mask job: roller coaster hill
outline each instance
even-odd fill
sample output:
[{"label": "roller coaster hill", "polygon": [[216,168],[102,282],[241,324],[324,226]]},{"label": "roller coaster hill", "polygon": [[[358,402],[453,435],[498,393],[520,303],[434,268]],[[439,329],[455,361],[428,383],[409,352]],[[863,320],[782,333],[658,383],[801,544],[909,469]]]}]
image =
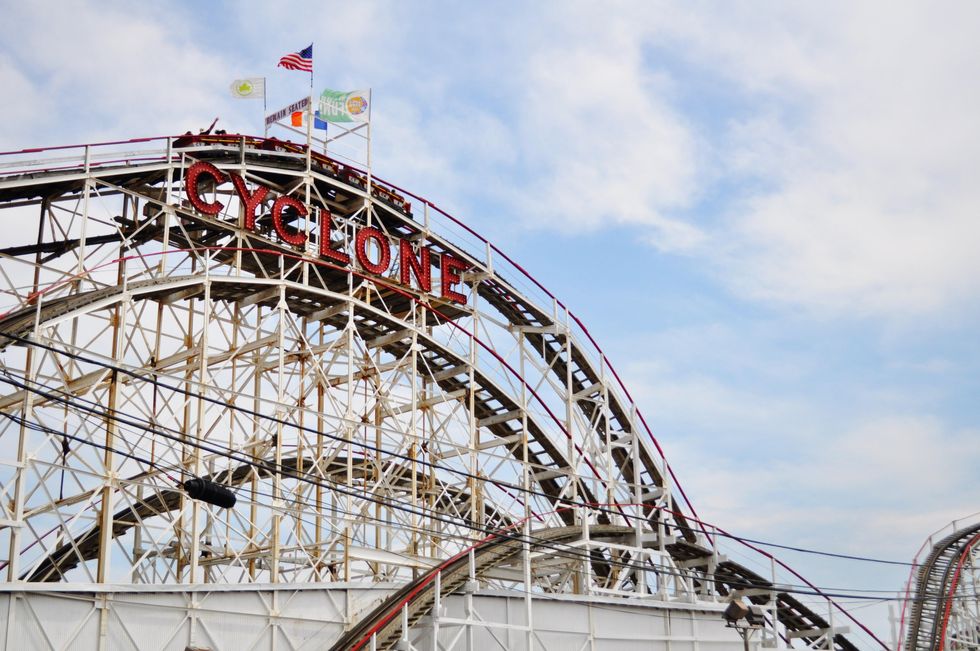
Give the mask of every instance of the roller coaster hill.
[{"label": "roller coaster hill", "polygon": [[465,224],[429,202],[349,164],[282,140],[236,135],[189,135],[0,153],[0,205],[5,223],[0,278],[6,299],[0,315],[0,562],[4,649],[606,649],[859,648],[887,648],[847,613],[780,562],[699,519],[627,389],[583,324],[524,269]]}]

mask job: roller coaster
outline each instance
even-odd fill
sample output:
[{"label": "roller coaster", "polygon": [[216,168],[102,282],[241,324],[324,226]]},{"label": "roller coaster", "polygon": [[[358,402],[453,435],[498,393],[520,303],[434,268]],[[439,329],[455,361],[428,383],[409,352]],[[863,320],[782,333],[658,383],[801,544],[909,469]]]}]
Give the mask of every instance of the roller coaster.
[{"label": "roller coaster", "polygon": [[[0,255],[5,306],[0,317],[0,550],[10,622],[51,623],[32,595],[90,594],[76,625],[56,634],[7,626],[5,644],[57,648],[82,640],[105,640],[117,626],[133,641],[118,595],[182,589],[173,648],[227,648],[213,621],[195,611],[205,594],[255,588],[274,630],[289,630],[278,590],[314,587],[349,599],[338,619],[303,648],[412,648],[414,631],[439,623],[440,601],[461,588],[495,588],[532,600],[556,594],[640,604],[698,604],[716,620],[730,598],[746,598],[760,615],[766,645],[855,650],[832,605],[821,615],[771,577],[721,554],[715,530],[700,521],[621,378],[581,322],[524,269],[462,222],[427,201],[344,162],[280,139],[235,135],[183,136],[0,153],[0,205],[7,227]],[[186,487],[192,479],[236,495],[234,508],[191,497]],[[524,648],[544,648],[529,617],[522,625]],[[355,591],[366,584],[383,591],[354,604]]]},{"label": "roller coaster", "polygon": [[980,523],[956,529],[934,543],[925,559],[910,578],[903,615],[909,616],[904,648],[910,650],[936,651],[977,648],[980,644],[980,612],[978,608],[978,568],[977,544],[980,540]]}]

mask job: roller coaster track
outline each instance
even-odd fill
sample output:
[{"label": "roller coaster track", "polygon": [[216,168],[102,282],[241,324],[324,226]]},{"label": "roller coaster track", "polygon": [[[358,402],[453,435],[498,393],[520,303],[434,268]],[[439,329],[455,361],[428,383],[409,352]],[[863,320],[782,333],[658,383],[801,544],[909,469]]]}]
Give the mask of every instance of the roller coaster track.
[{"label": "roller coaster track", "polygon": [[[404,619],[410,627],[430,612],[437,598],[451,594],[461,588],[470,578],[470,554],[473,558],[473,575],[478,577],[497,566],[509,562],[524,550],[524,540],[519,536],[492,535],[454,556],[391,595],[350,629],[331,647],[331,651],[356,651],[364,647],[373,635],[376,640],[376,648],[382,650],[391,648],[398,639]],[[570,527],[555,527],[535,531],[527,542],[530,551],[544,545],[558,545],[580,539],[583,532],[580,526]],[[632,535],[635,531],[630,527],[607,525],[592,525],[590,529],[590,539]],[[399,617],[404,607],[406,613]]]},{"label": "roller coaster track", "polygon": [[954,532],[936,543],[926,560],[919,568],[916,575],[916,588],[909,621],[905,650],[910,651],[941,651],[945,645],[949,612],[956,589],[962,560],[980,540],[980,523]]},{"label": "roller coaster track", "polygon": [[[449,559],[400,589],[362,617],[331,647],[331,651],[358,651],[374,636],[377,649],[389,649],[398,641],[403,625],[412,626],[432,610],[438,589],[440,599],[462,588],[470,576],[469,561],[473,557],[473,575],[479,577],[496,567],[510,562],[522,551],[525,539],[521,536],[503,534],[490,536],[470,548]],[[787,629],[793,631],[811,631],[826,628],[828,623],[791,595],[779,593],[777,597],[778,616]],[[734,589],[768,589],[772,585],[760,576],[736,563],[726,561],[719,566],[713,579],[723,595]],[[576,526],[536,530],[525,540],[530,551],[542,546],[550,547],[581,539],[582,527]],[[632,528],[610,525],[593,525],[588,528],[590,540],[630,536],[635,532]],[[833,649],[856,651],[856,647],[843,635],[837,634],[833,640]],[[821,636],[815,634],[800,636],[809,644],[816,643]],[[757,604],[765,604],[767,597],[754,596],[749,599]],[[697,554],[706,550],[694,548],[687,551]]]},{"label": "roller coaster track", "polygon": [[[399,357],[414,344],[397,335],[408,327],[400,316],[412,311],[412,297],[377,284],[382,309],[347,295],[348,270],[323,268],[308,277],[279,276],[282,259],[297,252],[262,233],[242,234],[234,223],[197,214],[178,201],[167,205],[161,185],[184,173],[179,155],[162,160],[89,169],[43,170],[0,178],[0,202],[17,205],[80,197],[89,180],[96,179],[111,192],[136,193],[146,198],[143,218],[118,219],[118,233],[89,238],[90,245],[118,242],[131,250],[147,243],[165,243],[173,249],[210,248],[213,262],[239,265],[248,276],[172,277],[141,281],[43,300],[39,309],[29,304],[0,318],[0,334],[28,337],[36,325],[67,320],[80,314],[134,300],[167,301],[207,296],[213,301],[249,301],[272,308],[283,295],[291,312],[341,329],[351,320],[362,338]],[[737,563],[717,558],[669,496],[673,490],[666,465],[660,466],[647,447],[633,442],[641,432],[633,406],[614,391],[604,392],[603,358],[598,364],[570,335],[568,328],[482,260],[413,219],[406,200],[380,184],[370,193],[379,200],[378,226],[391,236],[427,241],[436,258],[447,253],[466,261],[481,278],[473,287],[480,300],[498,312],[567,391],[600,447],[608,449],[614,476],[598,479],[644,486],[641,530],[661,535],[665,551],[692,576],[697,587],[711,586],[723,595],[748,588],[757,591],[750,599],[760,605],[769,600],[757,592],[774,590],[771,582]],[[471,390],[473,417],[484,422],[502,450],[517,458],[521,451],[517,441],[525,431],[527,463],[544,470],[532,480],[556,508],[573,500],[595,504],[595,492],[577,477],[571,448],[554,443],[538,413],[519,419],[520,406],[498,381],[477,369],[465,375],[466,360],[442,344],[419,333],[418,342],[433,382],[448,394]],[[305,171],[310,176],[311,191],[332,209],[356,217],[366,184],[353,170],[317,154],[309,171],[301,159],[270,158],[264,139],[231,136],[222,138],[190,138],[185,155],[223,167],[248,170],[271,186],[289,189]],[[405,604],[410,608],[410,623],[425,615],[434,600],[433,570],[397,593],[348,632],[347,641],[372,630],[389,645],[397,625],[389,615]],[[55,549],[23,576],[29,581],[59,581],[75,564],[93,557],[105,535],[97,526]],[[778,622],[810,644],[818,641],[828,622],[787,593],[776,590]],[[111,540],[145,519],[180,508],[181,491],[165,490],[114,514]],[[472,549],[482,573],[513,558],[523,547],[510,537],[494,536]],[[80,240],[69,239],[15,247],[0,251],[5,257],[35,256],[42,263],[78,249]],[[248,473],[303,473],[304,461],[284,459],[280,467],[239,468],[215,474],[214,481],[240,486]],[[457,589],[468,579],[467,553],[440,564],[442,593]],[[530,545],[558,544],[582,535],[581,526],[535,530]],[[435,324],[465,317],[467,308],[441,303],[424,316]],[[640,530],[609,525],[607,513],[600,513],[599,522],[591,527],[592,537],[632,535]],[[484,528],[508,526],[508,518],[487,506],[480,510]],[[22,391],[0,397],[0,410],[14,408],[23,401]],[[160,217],[164,209],[173,210],[180,224],[166,230]],[[834,648],[848,651],[857,648],[842,635],[834,635]],[[465,502],[469,497],[460,491],[445,494],[446,500]],[[574,521],[570,511],[555,509],[567,525]],[[15,342],[0,335],[0,349]]]},{"label": "roller coaster track", "polygon": [[[51,300],[40,306],[41,323],[70,318],[84,310],[103,309],[121,300],[155,300],[181,291],[186,297],[203,295],[203,279],[196,277],[176,277],[163,282],[155,280],[134,282],[125,289],[112,287]],[[711,549],[679,537],[664,548],[672,557],[700,578],[697,583],[711,582],[723,594],[746,588],[771,590],[771,582],[740,564],[725,559],[711,571],[714,555]],[[94,558],[98,550],[99,528],[95,527],[56,549],[24,578],[30,581],[57,582],[82,560]],[[120,511],[113,516],[112,538],[116,538],[146,519],[180,508],[181,491],[168,490]],[[811,639],[820,638],[817,632],[828,627],[827,621],[786,592],[777,592],[777,611],[780,622],[792,631],[815,631]],[[253,294],[267,282],[260,279],[214,277],[210,279],[211,299],[232,301]],[[488,391],[478,393],[475,408],[484,416],[507,411],[515,407],[490,378],[476,372],[473,380]],[[287,300],[293,309],[314,312],[335,304],[335,297],[299,284],[288,283]],[[28,308],[0,318],[0,331],[19,338],[28,335],[38,314],[36,308]],[[365,319],[366,337],[381,338],[403,326],[366,306],[359,306],[359,318]],[[542,445],[537,463],[564,464],[561,449],[553,445],[533,418],[528,419],[528,431]],[[431,367],[437,375],[441,369],[455,367],[463,362],[435,342],[421,338],[419,342],[428,351]],[[232,472],[221,472],[212,479],[235,487],[244,481],[251,467],[241,467]],[[538,483],[556,506],[561,505],[560,486],[554,479],[541,479]],[[284,476],[304,472],[304,467],[296,460],[285,459],[279,470]],[[484,517],[487,527],[503,524],[502,516],[487,505]],[[23,399],[21,391],[0,399],[0,409],[19,404]],[[271,461],[261,461],[253,471],[265,477],[276,470]],[[490,427],[500,438],[509,437],[511,433],[502,422]],[[845,637],[836,635],[836,648],[846,650],[855,649]],[[439,380],[446,390],[459,389],[459,380],[447,378]],[[462,493],[453,493],[443,506],[467,497]],[[759,605],[766,603],[769,597],[755,595],[749,599]],[[13,342],[10,337],[0,337],[0,348]],[[392,342],[385,346],[397,352],[402,342]],[[328,318],[341,324],[345,316],[340,313]],[[331,465],[341,475],[345,462]],[[566,517],[572,512],[563,508],[561,516]]]}]

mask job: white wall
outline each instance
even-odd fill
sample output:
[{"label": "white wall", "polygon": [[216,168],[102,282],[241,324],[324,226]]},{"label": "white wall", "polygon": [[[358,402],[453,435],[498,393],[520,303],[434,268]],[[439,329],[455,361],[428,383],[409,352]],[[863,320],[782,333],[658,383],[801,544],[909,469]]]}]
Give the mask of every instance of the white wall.
[{"label": "white wall", "polygon": [[[335,584],[299,586],[111,586],[104,592],[83,585],[68,593],[64,585],[5,584],[0,591],[0,649],[31,650],[184,651],[187,647],[217,651],[276,651],[326,649],[341,633],[346,618],[354,620],[390,593],[392,586]],[[591,651],[664,650],[677,651],[740,651],[743,643],[734,631],[723,626],[720,606],[715,604],[667,604],[625,605],[624,599],[538,596],[532,600],[533,646],[539,651],[587,649]],[[474,649],[527,650],[526,607],[522,593],[481,592],[472,596],[471,630]],[[467,631],[465,623],[467,595],[454,595],[443,600],[438,637],[443,649],[466,649]],[[413,645],[426,650],[432,649],[432,617],[426,617],[411,632]]]}]

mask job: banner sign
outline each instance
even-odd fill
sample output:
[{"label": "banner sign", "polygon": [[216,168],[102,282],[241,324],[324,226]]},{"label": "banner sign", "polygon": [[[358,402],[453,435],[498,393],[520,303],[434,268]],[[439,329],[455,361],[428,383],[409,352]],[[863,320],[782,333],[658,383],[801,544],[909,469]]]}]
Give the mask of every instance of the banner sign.
[{"label": "banner sign", "polygon": [[307,109],[310,103],[309,97],[304,97],[304,98],[265,117],[265,122],[266,126],[269,126],[292,115],[294,112],[303,111]]},{"label": "banner sign", "polygon": [[321,94],[319,102],[319,111],[322,120],[338,123],[349,122],[367,122],[370,114],[370,91],[363,90],[344,92],[325,89]]}]

